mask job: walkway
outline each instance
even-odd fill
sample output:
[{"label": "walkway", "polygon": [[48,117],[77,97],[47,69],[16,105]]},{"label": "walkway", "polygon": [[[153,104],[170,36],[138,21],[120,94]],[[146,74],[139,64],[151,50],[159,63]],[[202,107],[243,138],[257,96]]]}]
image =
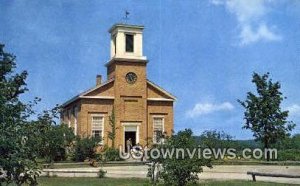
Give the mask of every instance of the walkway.
[{"label": "walkway", "polygon": [[[300,166],[283,166],[261,165],[218,165],[211,169],[205,167],[204,172],[199,175],[200,180],[228,180],[232,179],[245,180],[252,180],[251,176],[246,174],[248,170],[249,171],[271,173],[275,173],[296,175],[300,175]],[[146,178],[148,167],[144,165],[139,166],[122,166],[104,167],[103,169],[107,172],[106,176],[116,178],[127,178],[131,177],[138,178]],[[62,169],[44,169],[44,171],[52,171],[48,175],[55,175],[61,177],[97,177],[97,175],[99,168],[66,168]],[[283,183],[287,183],[300,184],[300,179],[283,178],[261,177],[257,177],[257,181],[263,181]],[[42,173],[45,175],[46,173]]]}]

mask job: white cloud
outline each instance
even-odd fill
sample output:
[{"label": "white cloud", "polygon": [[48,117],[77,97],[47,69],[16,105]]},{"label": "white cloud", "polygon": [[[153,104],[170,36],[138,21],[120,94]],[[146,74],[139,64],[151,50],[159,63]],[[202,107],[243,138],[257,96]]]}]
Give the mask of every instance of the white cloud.
[{"label": "white cloud", "polygon": [[277,41],[281,40],[281,36],[275,34],[271,31],[269,29],[265,24],[261,24],[257,29],[255,32],[252,28],[252,27],[248,25],[244,25],[240,34],[240,39],[241,39],[240,43],[241,45],[245,45],[256,42],[261,40],[268,41]]},{"label": "white cloud", "polygon": [[262,0],[249,0],[251,1],[243,0],[225,0],[225,5],[228,10],[232,13],[236,15],[239,22],[244,23],[246,22],[253,21],[260,18],[266,14],[268,9],[267,10],[266,3],[268,1]]},{"label": "white cloud", "polygon": [[240,33],[238,37],[240,41],[240,45],[246,45],[260,41],[278,41],[282,39],[280,35],[275,33],[265,22],[264,18],[266,14],[268,14],[270,10],[269,6],[272,2],[272,0],[215,0],[209,1],[214,5],[218,6],[222,5],[231,13],[235,15],[239,24],[238,27],[240,29]]},{"label": "white cloud", "polygon": [[290,106],[285,109],[289,111],[289,115],[292,116],[300,116],[300,107],[298,104],[294,104]]},{"label": "white cloud", "polygon": [[197,103],[194,107],[194,108],[190,110],[186,113],[188,117],[193,118],[202,115],[209,114],[215,112],[222,111],[226,111],[233,110],[234,108],[234,106],[229,102],[225,102],[220,104],[204,103]]}]

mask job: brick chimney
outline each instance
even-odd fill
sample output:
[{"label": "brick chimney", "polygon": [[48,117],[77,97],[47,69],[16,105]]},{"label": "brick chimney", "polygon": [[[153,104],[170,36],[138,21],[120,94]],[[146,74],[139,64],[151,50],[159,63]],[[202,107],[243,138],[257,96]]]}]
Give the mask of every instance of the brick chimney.
[{"label": "brick chimney", "polygon": [[96,78],[96,86],[100,85],[102,80],[102,76],[101,75],[97,75]]}]

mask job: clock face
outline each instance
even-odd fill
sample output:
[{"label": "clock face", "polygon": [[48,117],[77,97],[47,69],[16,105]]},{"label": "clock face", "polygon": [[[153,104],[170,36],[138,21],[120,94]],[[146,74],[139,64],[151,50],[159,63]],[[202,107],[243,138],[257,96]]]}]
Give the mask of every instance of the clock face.
[{"label": "clock face", "polygon": [[135,73],[131,72],[130,72],[126,74],[126,78],[125,76],[127,82],[131,84],[134,84],[135,83],[137,79],[137,75]]}]

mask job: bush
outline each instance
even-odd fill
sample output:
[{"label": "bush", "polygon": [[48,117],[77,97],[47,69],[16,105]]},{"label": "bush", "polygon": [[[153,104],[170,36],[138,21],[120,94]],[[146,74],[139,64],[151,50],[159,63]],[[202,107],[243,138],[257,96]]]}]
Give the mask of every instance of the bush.
[{"label": "bush", "polygon": [[281,161],[300,161],[300,150],[294,149],[289,149],[285,150],[279,150],[278,153],[278,160]]},{"label": "bush", "polygon": [[101,168],[98,173],[98,177],[100,178],[104,178],[107,172],[108,171],[105,171]]},{"label": "bush", "polygon": [[65,161],[67,158],[67,154],[65,148],[60,148],[58,149],[57,150],[56,155],[54,157],[54,161]]},{"label": "bush", "polygon": [[96,138],[82,138],[78,137],[75,144],[75,150],[73,160],[75,161],[79,161],[81,162],[87,159],[97,159],[97,155],[98,156],[95,150],[95,149],[101,140]]},{"label": "bush", "polygon": [[31,124],[27,126],[27,136],[30,136],[30,140],[27,142],[30,146],[31,151],[35,152],[38,157],[44,159],[48,163],[52,163],[55,161],[59,161],[66,160],[67,156],[66,149],[70,147],[74,141],[75,137],[73,130],[66,125],[62,123],[58,126],[55,119],[59,116],[60,107],[57,106],[51,110],[44,111],[42,114],[38,115],[37,121],[33,121]]},{"label": "bush", "polygon": [[[160,153],[160,156],[157,158],[151,159],[151,166],[148,170],[148,176],[152,178],[152,182],[156,182],[158,177],[163,179],[166,185],[177,185],[182,186],[186,185],[190,182],[195,183],[199,179],[197,174],[202,172],[202,166],[206,166],[211,167],[211,161],[209,160],[200,159],[196,156],[192,157],[191,158],[187,156],[187,148],[191,153],[195,149],[197,149],[197,144],[195,140],[192,136],[192,132],[189,128],[184,131],[179,131],[177,135],[173,135],[173,136],[167,139],[165,143],[157,146],[157,148],[161,152],[165,152],[174,150],[177,148],[184,149],[185,153],[179,157],[173,156],[165,157]],[[150,151],[150,156],[152,153]]]},{"label": "bush", "polygon": [[104,160],[107,161],[120,161],[122,160],[119,155],[119,150],[117,149],[111,148],[107,148],[106,150],[105,148],[104,155]]}]

